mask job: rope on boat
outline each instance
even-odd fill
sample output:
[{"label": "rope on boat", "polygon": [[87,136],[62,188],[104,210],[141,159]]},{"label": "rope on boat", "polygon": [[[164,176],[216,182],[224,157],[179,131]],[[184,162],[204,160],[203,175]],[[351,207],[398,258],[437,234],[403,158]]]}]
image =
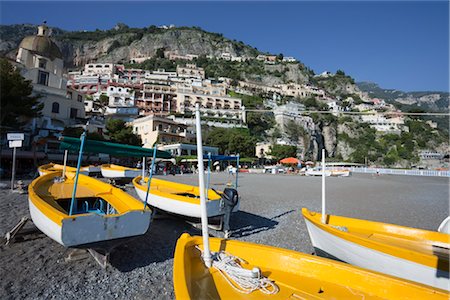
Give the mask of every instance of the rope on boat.
[{"label": "rope on boat", "polygon": [[[256,290],[260,290],[262,293],[269,294],[276,294],[279,292],[279,288],[273,281],[268,278],[263,276],[259,268],[255,267],[251,270],[245,269],[241,266],[241,263],[247,263],[242,259],[222,251],[213,253],[213,258],[212,267],[216,269],[235,290],[241,293],[249,294]],[[196,248],[202,251],[199,247]]]}]

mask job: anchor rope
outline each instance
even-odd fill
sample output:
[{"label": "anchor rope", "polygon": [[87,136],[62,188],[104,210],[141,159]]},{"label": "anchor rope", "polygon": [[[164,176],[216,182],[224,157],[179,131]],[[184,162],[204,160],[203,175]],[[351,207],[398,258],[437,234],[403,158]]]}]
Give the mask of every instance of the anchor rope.
[{"label": "anchor rope", "polygon": [[[275,294],[279,292],[279,288],[273,281],[268,278],[263,276],[259,268],[255,267],[251,270],[242,268],[241,263],[248,263],[240,258],[232,255],[224,251],[213,253],[213,258],[212,267],[219,271],[223,278],[237,291],[245,294],[249,294],[256,290],[259,290],[266,294]],[[203,254],[203,251],[197,246],[196,248],[200,250]]]}]

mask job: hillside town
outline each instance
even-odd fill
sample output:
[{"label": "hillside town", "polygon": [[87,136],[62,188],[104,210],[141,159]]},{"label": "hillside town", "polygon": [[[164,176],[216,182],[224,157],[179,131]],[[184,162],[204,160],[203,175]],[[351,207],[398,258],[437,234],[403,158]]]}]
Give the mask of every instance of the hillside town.
[{"label": "hillside town", "polygon": [[[19,46],[14,64],[24,78],[32,82],[34,94],[39,95],[39,100],[43,105],[41,116],[33,119],[26,127],[24,144],[20,152],[21,157],[54,159],[61,155],[58,139],[66,128],[81,128],[87,124],[87,131],[108,140],[108,133],[105,127],[108,119],[120,119],[133,129],[133,133],[139,136],[143,147],[151,148],[156,143],[161,147],[175,148],[174,153],[187,154],[194,140],[194,106],[199,102],[203,124],[215,128],[247,128],[247,111],[241,96],[264,96],[264,107],[258,108],[273,111],[275,126],[282,133],[274,139],[259,141],[254,150],[254,157],[271,159],[271,148],[274,144],[295,146],[300,149],[296,155],[301,159],[305,159],[305,149],[309,147],[286,135],[288,124],[295,124],[312,136],[317,126],[310,115],[305,113],[309,109],[301,102],[292,100],[313,98],[324,106],[326,111],[335,116],[343,112],[365,112],[351,117],[361,123],[365,123],[378,132],[386,134],[399,134],[409,130],[404,117],[394,106],[380,99],[372,98],[350,86],[345,88],[359,99],[348,97],[344,99],[330,95],[326,90],[310,84],[286,83],[270,85],[242,80],[236,81],[225,77],[207,78],[204,69],[191,62],[199,56],[192,54],[180,54],[169,51],[164,52],[164,58],[177,61],[176,71],[138,69],[115,63],[89,63],[76,70],[65,70],[61,51],[51,37],[49,27],[45,24],[41,24],[36,35],[25,37]],[[217,59],[228,61],[258,60],[270,65],[296,62],[295,58],[260,54],[255,57],[238,57],[223,52]],[[423,148],[421,158],[442,159],[445,154]],[[329,78],[336,75],[325,71],[314,78]],[[136,57],[131,59],[130,63],[142,62],[152,57]],[[219,151],[217,147],[209,145],[215,154]],[[430,126],[436,128],[436,123],[428,121]],[[101,156],[93,158],[102,162]]]},{"label": "hillside town", "polygon": [[448,299],[450,289],[449,270],[450,228],[449,204],[450,188],[449,93],[444,70],[448,55],[448,3],[433,0],[426,3],[380,1],[376,2],[274,1],[46,1],[1,1],[0,47],[0,299],[293,299]]}]

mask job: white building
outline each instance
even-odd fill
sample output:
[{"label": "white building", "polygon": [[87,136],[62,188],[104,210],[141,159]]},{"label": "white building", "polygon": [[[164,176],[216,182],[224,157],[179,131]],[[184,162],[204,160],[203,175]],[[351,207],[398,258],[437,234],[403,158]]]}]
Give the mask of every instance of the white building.
[{"label": "white building", "polygon": [[42,116],[33,120],[30,126],[31,131],[36,133],[42,137],[46,137],[53,133],[57,135],[67,126],[73,125],[85,118],[84,101],[84,95],[72,90],[68,90],[66,86],[67,81],[63,75],[63,59],[61,51],[49,36],[49,28],[44,24],[39,26],[37,35],[25,37],[20,44],[17,56],[16,61],[23,77],[31,82],[33,86],[33,94],[42,96],[39,100],[44,106],[41,112]]},{"label": "white building", "polygon": [[287,57],[283,57],[282,61],[285,62],[297,62],[297,60],[293,57],[289,56]]},{"label": "white building", "polygon": [[154,143],[163,144],[178,143],[189,142],[191,138],[187,131],[187,126],[176,122],[170,119],[153,115],[151,115],[144,117],[136,119],[131,122],[132,124],[134,133],[139,135],[143,144],[143,147],[149,148],[153,147]]},{"label": "white building", "polygon": [[[188,144],[178,143],[180,144],[175,144],[165,145],[157,148],[160,150],[168,151],[169,152],[174,156],[192,156],[197,155],[197,145],[193,144]],[[203,154],[207,156],[209,152],[212,155],[218,155],[219,149],[216,147],[207,146],[203,146]]]},{"label": "white building", "polygon": [[369,115],[361,115],[361,121],[369,124],[373,128],[380,132],[391,133],[400,133],[403,131],[409,132],[409,128],[404,124],[404,118],[399,116],[399,117],[386,118],[386,116],[379,114],[373,114]]},{"label": "white building", "polygon": [[204,79],[205,77],[205,72],[203,68],[198,67],[194,64],[186,64],[186,66],[177,66],[176,72],[178,77],[187,78],[191,78]]},{"label": "white building", "polygon": [[280,129],[284,132],[286,131],[285,128],[286,124],[290,121],[294,121],[295,123],[300,125],[308,132],[314,131],[314,123],[311,117],[304,116],[303,111],[305,111],[305,105],[293,102],[290,102],[286,104],[281,106],[278,106],[273,109],[275,120]]}]

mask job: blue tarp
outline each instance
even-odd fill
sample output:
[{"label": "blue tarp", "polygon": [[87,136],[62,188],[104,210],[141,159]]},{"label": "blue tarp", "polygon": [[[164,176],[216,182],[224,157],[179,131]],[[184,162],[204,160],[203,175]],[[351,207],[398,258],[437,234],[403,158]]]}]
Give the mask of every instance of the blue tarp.
[{"label": "blue tarp", "polygon": [[[211,155],[211,160],[216,161],[234,160],[237,160],[239,156],[233,156],[217,155]],[[203,159],[209,159],[209,157],[208,155],[204,155]]]}]

